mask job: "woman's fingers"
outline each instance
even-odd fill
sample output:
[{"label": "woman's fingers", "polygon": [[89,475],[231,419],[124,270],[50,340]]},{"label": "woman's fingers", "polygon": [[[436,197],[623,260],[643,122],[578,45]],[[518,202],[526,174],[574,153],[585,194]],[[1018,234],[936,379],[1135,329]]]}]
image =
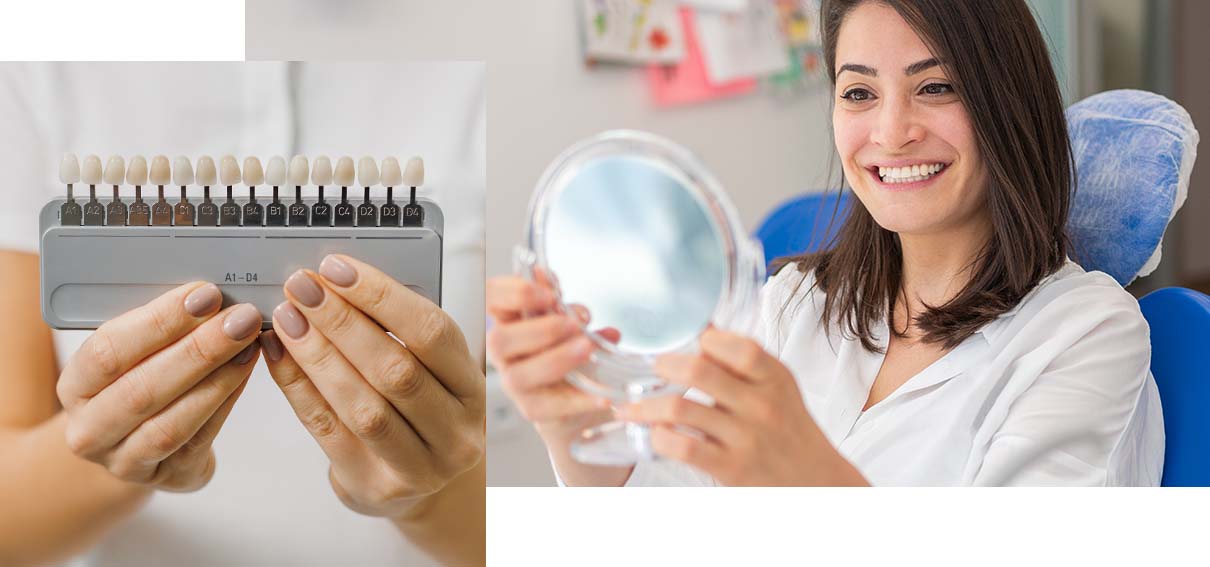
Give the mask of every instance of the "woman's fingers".
[{"label": "woman's fingers", "polygon": [[245,381],[251,372],[257,358],[259,345],[253,341],[231,361],[216,370],[162,410],[139,425],[121,441],[109,457],[111,465],[135,471],[114,472],[121,478],[132,479],[139,482],[147,482],[158,464],[176,453],[196,436],[204,425]]},{"label": "woman's fingers", "polygon": [[541,286],[517,276],[503,276],[488,278],[486,292],[488,313],[497,323],[509,323],[527,316],[546,313],[555,307],[556,299],[554,292],[548,287]]},{"label": "woman's fingers", "polygon": [[622,407],[618,413],[620,419],[643,423],[687,427],[700,432],[725,445],[738,439],[740,431],[732,417],[718,408],[710,407],[679,396],[663,396],[644,400]]},{"label": "woman's fingers", "polygon": [[716,441],[687,433],[671,425],[656,425],[651,428],[651,439],[652,449],[657,455],[693,466],[705,472],[717,471],[726,467],[729,455]]},{"label": "woman's fingers", "polygon": [[375,453],[394,466],[404,468],[414,463],[416,456],[429,453],[425,443],[390,403],[371,387],[355,368],[322,333],[312,329],[304,315],[288,301],[275,308],[273,319],[275,334],[301,369],[351,432]]},{"label": "woman's fingers", "polygon": [[570,317],[560,314],[548,314],[536,318],[520,320],[513,323],[497,325],[488,335],[488,348],[493,360],[500,364],[506,364],[520,358],[527,357],[546,349],[582,331],[580,325]]},{"label": "woman's fingers", "polygon": [[738,378],[752,382],[760,382],[776,375],[784,368],[773,356],[768,354],[758,343],[746,337],[723,331],[710,327],[702,335],[699,342],[703,354]]},{"label": "woman's fingers", "polygon": [[658,357],[654,366],[656,375],[672,383],[702,391],[711,397],[718,406],[734,411],[746,409],[746,402],[752,395],[752,385],[744,382],[707,357],[699,354],[668,354]]},{"label": "woman's fingers", "polygon": [[501,367],[505,386],[511,388],[512,392],[522,393],[532,389],[557,383],[563,380],[566,375],[588,361],[594,345],[586,335],[581,334],[567,339],[542,352]]},{"label": "woman's fingers", "polygon": [[222,302],[221,292],[214,284],[203,282],[192,282],[178,287],[141,306],[106,322],[92,334],[72,357],[58,384],[58,395],[65,408],[72,409],[103,390],[145,358],[171,344],[195,329],[219,310]]},{"label": "woman's fingers", "polygon": [[254,341],[263,319],[252,304],[242,304],[229,308],[135,366],[75,411],[67,432],[69,444],[77,454],[85,456],[105,451],[114,446],[137,426],[175,400]]},{"label": "woman's fingers", "polygon": [[311,325],[321,333],[353,366],[380,395],[393,405],[428,445],[443,449],[468,443],[461,434],[468,417],[481,421],[481,410],[467,411],[460,400],[449,392],[414,355],[382,330],[378,324],[336,294],[330,292],[312,273],[301,270],[290,277],[285,284],[287,297],[303,314]]},{"label": "woman's fingers", "polygon": [[254,356],[250,361],[242,364],[249,370],[243,380],[186,444],[160,463],[153,479],[157,486],[170,491],[191,491],[207,484],[214,472],[214,453],[211,448],[213,443],[238,399],[242,394],[247,385],[247,381],[256,360]]},{"label": "woman's fingers", "polygon": [[522,396],[515,396],[515,403],[526,420],[533,422],[555,421],[590,412],[606,410],[610,405],[607,399],[595,397],[582,391],[568,383],[563,382],[530,390]]},{"label": "woman's fingers", "polygon": [[333,463],[351,463],[367,462],[367,454],[362,443],[341,420],[304,371],[291,356],[278,337],[275,330],[263,332],[260,338],[267,366],[275,382],[280,388],[301,422]]},{"label": "woman's fingers", "polygon": [[463,334],[451,317],[438,306],[375,268],[345,255],[328,255],[321,263],[319,272],[332,290],[395,335],[447,389],[460,399],[478,399],[484,396],[484,379],[479,364],[470,354]]}]

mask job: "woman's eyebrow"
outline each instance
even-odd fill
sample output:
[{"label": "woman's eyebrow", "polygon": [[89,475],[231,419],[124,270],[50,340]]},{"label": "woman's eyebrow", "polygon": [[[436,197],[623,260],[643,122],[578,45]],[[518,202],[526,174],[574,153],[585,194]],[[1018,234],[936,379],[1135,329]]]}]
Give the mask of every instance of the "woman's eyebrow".
[{"label": "woman's eyebrow", "polygon": [[905,76],[910,76],[931,68],[940,65],[940,61],[936,58],[930,58],[912,64],[906,67],[904,71]]},{"label": "woman's eyebrow", "polygon": [[877,77],[878,71],[868,66],[858,64],[846,63],[838,69],[837,76],[838,76],[845,71],[850,71],[873,77]]},{"label": "woman's eyebrow", "polygon": [[[910,76],[931,68],[940,65],[940,61],[936,58],[930,58],[912,64],[905,67],[904,72],[905,76]],[[876,69],[865,65],[849,63],[845,63],[838,69],[837,76],[844,71],[850,71],[872,77],[877,77],[878,73]]]}]

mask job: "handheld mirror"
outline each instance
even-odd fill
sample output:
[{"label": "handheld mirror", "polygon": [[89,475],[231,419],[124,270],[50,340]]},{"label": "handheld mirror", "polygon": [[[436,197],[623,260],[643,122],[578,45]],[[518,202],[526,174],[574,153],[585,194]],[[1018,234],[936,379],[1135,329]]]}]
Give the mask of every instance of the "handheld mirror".
[{"label": "handheld mirror", "polygon": [[[516,252],[518,271],[534,279],[550,273],[561,310],[583,305],[592,317],[585,330],[598,346],[587,363],[567,378],[580,388],[619,403],[657,395],[681,394],[680,390],[656,377],[651,367],[660,354],[696,351],[698,337],[709,326],[747,333],[757,315],[757,295],[764,278],[763,256],[759,243],[743,231],[737,215],[718,182],[690,152],[668,140],[643,132],[622,130],[606,132],[574,145],[557,158],[540,178],[531,202],[524,243]],[[645,425],[613,423],[587,431],[572,451],[578,460],[599,464],[626,464],[651,457]]]}]

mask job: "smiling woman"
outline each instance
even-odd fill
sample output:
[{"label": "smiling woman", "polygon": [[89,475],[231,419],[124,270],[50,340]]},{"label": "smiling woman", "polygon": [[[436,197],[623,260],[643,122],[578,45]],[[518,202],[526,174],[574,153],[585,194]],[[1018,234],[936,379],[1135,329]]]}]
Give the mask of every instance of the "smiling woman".
[{"label": "smiling woman", "polygon": [[[868,2],[839,0],[824,3],[825,56],[838,98],[833,115],[836,144],[846,177],[859,201],[831,253],[804,259],[797,267],[804,274],[814,268],[816,281],[827,294],[825,319],[842,314],[847,328],[872,349],[871,327],[888,306],[896,312],[897,332],[912,318],[926,340],[952,347],[1017,304],[1039,280],[1064,265],[1068,246],[1064,232],[1072,167],[1061,97],[1044,41],[1025,2]],[[960,283],[955,294],[913,303],[904,272],[914,266],[909,254],[932,250],[949,250],[971,260],[953,275]]]},{"label": "smiling woman", "polygon": [[[1149,371],[1148,328],[1136,301],[1105,273],[1087,272],[1068,258],[1067,220],[1073,168],[1061,98],[1045,42],[1024,1],[824,0],[821,14],[826,64],[834,83],[833,135],[845,179],[857,198],[832,248],[821,253],[788,259],[762,290],[761,321],[755,340],[710,328],[701,336],[699,353],[663,356],[654,369],[661,378],[705,395],[648,399],[621,409],[621,418],[651,425],[651,447],[664,460],[640,462],[631,468],[596,467],[554,458],[563,484],[842,485],[1155,485],[1159,482],[1164,446],[1158,392]],[[524,320],[495,327],[488,343],[546,345],[514,358],[490,346],[507,383],[532,379],[515,360],[526,360],[552,383],[588,356],[559,354],[578,337],[563,330],[544,333]],[[503,278],[488,287],[488,306],[512,321],[549,293]],[[553,456],[565,452],[565,426],[600,407],[585,400],[567,398],[558,415],[534,416]]]}]

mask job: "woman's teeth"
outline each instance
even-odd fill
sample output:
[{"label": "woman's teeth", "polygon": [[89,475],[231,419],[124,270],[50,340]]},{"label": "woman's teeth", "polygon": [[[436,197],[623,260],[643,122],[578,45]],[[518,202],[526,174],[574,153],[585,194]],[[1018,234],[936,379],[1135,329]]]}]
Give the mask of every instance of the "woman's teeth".
[{"label": "woman's teeth", "polygon": [[945,164],[920,164],[918,165],[899,167],[879,167],[879,175],[883,182],[888,183],[909,183],[924,180],[936,174],[945,168]]}]

